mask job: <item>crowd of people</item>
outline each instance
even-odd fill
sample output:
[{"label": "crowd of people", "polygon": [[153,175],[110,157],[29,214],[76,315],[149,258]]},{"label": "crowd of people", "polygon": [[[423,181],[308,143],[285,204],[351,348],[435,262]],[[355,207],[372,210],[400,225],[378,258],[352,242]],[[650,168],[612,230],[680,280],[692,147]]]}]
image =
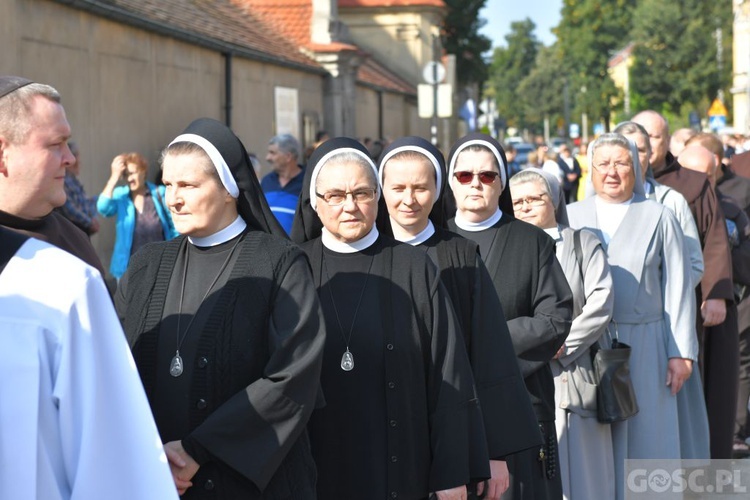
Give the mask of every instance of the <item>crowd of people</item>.
[{"label": "crowd of people", "polygon": [[[421,137],[404,137],[369,147],[354,138],[321,136],[305,155],[297,140],[287,133],[270,139],[266,160],[273,171],[259,180],[256,159],[228,127],[210,118],[195,119],[162,150],[160,183],[147,182],[148,162],[137,152],[115,156],[109,180],[98,197],[87,197],[77,176],[81,161],[58,92],[50,86],[7,75],[0,80],[0,342],[10,361],[0,367],[0,498],[281,499],[597,499],[625,499],[624,459],[728,458],[750,453],[746,443],[750,369],[750,153],[727,148],[715,134],[681,130],[670,138],[667,120],[654,111],[643,111],[574,153],[566,143],[555,153],[541,144],[529,165],[519,165],[495,138],[470,132],[453,144],[448,155]],[[600,422],[593,353],[615,341],[630,345],[630,372],[639,412],[623,421]],[[99,217],[117,216],[110,275],[118,280],[111,297],[101,277],[106,275],[87,235],[99,231]]]}]

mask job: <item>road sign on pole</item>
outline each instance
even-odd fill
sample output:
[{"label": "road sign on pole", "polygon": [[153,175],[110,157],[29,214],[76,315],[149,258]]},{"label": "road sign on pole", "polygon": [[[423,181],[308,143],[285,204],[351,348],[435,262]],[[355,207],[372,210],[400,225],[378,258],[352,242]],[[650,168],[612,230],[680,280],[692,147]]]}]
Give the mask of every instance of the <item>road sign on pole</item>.
[{"label": "road sign on pole", "polygon": [[720,99],[716,98],[712,103],[708,111],[709,123],[709,128],[716,132],[720,129],[726,126],[727,109],[726,108]]}]

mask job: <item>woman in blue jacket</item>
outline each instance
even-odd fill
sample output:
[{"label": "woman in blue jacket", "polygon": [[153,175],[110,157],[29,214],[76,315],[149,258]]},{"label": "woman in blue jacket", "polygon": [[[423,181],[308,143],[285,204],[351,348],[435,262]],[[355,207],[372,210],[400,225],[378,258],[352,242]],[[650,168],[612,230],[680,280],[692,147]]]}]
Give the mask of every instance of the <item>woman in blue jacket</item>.
[{"label": "woman in blue jacket", "polygon": [[[105,217],[117,216],[115,243],[110,265],[110,273],[119,280],[126,271],[130,257],[146,243],[171,239],[177,236],[164,197],[165,188],[146,181],[148,165],[144,157],[138,153],[126,153],[115,157],[111,166],[111,175],[97,201],[97,210]],[[116,186],[121,179],[126,181],[126,185]]]}]

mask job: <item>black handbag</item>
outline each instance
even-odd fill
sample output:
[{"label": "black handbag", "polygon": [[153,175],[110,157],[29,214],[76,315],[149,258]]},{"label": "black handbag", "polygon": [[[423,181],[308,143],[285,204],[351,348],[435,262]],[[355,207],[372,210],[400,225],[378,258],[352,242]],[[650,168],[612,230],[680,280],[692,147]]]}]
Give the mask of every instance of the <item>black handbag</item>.
[{"label": "black handbag", "polygon": [[[625,420],[637,414],[639,410],[630,374],[629,361],[631,350],[630,346],[619,341],[616,322],[612,321],[615,331],[615,338],[612,337],[608,327],[606,331],[611,341],[611,348],[605,350],[598,341],[590,349],[597,388],[597,418],[600,423],[611,423]],[[582,287],[584,282],[582,247],[580,240],[580,230],[575,230],[573,237],[574,254],[579,268]]]},{"label": "black handbag", "polygon": [[[630,346],[620,341],[617,337],[617,327],[615,322],[615,335],[611,342],[611,348],[602,348],[598,342],[592,346],[591,351],[593,368],[597,385],[597,418],[599,422],[608,423],[623,421],[637,414],[639,410],[630,374],[629,360],[631,352]],[[607,333],[611,336],[608,326]]]}]

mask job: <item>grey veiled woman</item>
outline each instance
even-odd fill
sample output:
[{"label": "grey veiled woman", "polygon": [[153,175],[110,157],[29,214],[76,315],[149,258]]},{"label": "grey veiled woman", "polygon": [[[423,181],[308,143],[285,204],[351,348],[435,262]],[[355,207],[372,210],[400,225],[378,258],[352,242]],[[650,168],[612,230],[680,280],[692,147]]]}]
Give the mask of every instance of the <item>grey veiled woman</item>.
[{"label": "grey veiled woman", "polygon": [[680,424],[689,424],[678,418],[678,393],[689,378],[698,353],[698,346],[693,323],[695,304],[692,292],[690,263],[683,253],[683,234],[671,210],[645,198],[636,147],[629,140],[618,134],[607,133],[599,137],[590,147],[592,180],[597,195],[567,207],[572,228],[588,228],[599,236],[607,253],[615,290],[614,315],[619,339],[633,347],[630,362],[631,374],[640,410],[637,415],[624,422],[612,424],[614,444],[617,498],[623,498],[624,472],[624,458],[681,458]]},{"label": "grey veiled woman", "polygon": [[599,340],[611,319],[614,301],[611,275],[606,255],[597,236],[586,230],[578,231],[580,258],[576,254],[575,245],[576,231],[569,227],[563,191],[556,177],[550,173],[536,169],[528,169],[517,174],[510,179],[514,213],[517,218],[541,228],[555,240],[555,252],[571,288],[574,297],[573,320],[564,348],[550,363],[555,383],[555,423],[558,441],[560,470],[564,498],[577,500],[614,498],[614,459],[610,425],[598,423],[595,379],[592,366],[590,347]]}]

